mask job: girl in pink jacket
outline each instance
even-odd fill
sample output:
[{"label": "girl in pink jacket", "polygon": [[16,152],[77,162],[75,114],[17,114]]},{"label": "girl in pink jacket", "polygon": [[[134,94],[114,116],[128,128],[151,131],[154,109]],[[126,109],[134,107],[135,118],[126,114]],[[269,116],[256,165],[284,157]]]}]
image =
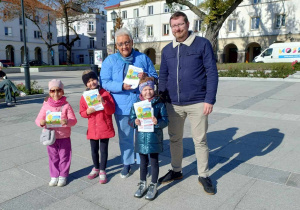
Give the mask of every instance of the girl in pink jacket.
[{"label": "girl in pink jacket", "polygon": [[61,123],[62,127],[52,128],[56,130],[55,131],[56,140],[54,144],[47,146],[47,149],[49,157],[49,166],[51,179],[48,186],[62,186],[66,185],[67,179],[69,172],[71,161],[71,142],[70,138],[71,132],[71,127],[75,125],[77,122],[74,112],[70,104],[66,101],[66,97],[62,95],[64,95],[64,85],[60,80],[54,79],[48,83],[49,91],[49,97],[46,98],[40,111],[35,121],[36,124],[40,127],[45,127],[46,123],[46,111],[57,112],[61,112]]}]

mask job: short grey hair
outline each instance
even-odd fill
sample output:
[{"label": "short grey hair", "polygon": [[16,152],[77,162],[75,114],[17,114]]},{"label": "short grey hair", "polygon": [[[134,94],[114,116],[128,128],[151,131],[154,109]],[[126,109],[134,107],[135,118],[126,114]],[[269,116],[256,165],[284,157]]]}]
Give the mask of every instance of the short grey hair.
[{"label": "short grey hair", "polygon": [[117,39],[117,37],[125,35],[129,36],[130,40],[134,40],[132,38],[132,36],[130,32],[127,28],[122,28],[118,29],[115,33],[115,43]]}]

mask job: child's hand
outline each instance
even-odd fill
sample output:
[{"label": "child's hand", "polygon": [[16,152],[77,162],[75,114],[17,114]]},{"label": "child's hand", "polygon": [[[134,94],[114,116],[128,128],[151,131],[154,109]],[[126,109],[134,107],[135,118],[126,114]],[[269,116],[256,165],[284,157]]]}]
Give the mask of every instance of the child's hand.
[{"label": "child's hand", "polygon": [[104,101],[100,94],[98,96],[97,94],[97,99],[100,103],[104,103]]},{"label": "child's hand", "polygon": [[86,112],[88,115],[93,113],[97,111],[93,108],[91,107],[87,109]]},{"label": "child's hand", "polygon": [[135,119],[135,124],[139,126],[141,125],[141,123],[139,119]]},{"label": "child's hand", "polygon": [[155,126],[157,123],[157,118],[153,116],[152,119],[152,120]]},{"label": "child's hand", "polygon": [[66,119],[62,119],[61,121],[61,125],[67,125],[68,120]]},{"label": "child's hand", "polygon": [[40,121],[40,125],[43,126],[45,126],[46,125],[46,121],[42,119]]}]

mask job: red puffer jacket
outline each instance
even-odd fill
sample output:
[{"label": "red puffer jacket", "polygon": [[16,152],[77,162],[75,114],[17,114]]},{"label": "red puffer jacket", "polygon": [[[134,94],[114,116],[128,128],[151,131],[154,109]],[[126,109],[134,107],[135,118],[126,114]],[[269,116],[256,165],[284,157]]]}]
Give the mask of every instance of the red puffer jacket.
[{"label": "red puffer jacket", "polygon": [[80,115],[84,118],[88,118],[88,122],[87,139],[93,139],[95,140],[100,139],[111,138],[115,136],[115,133],[112,120],[112,114],[114,114],[115,110],[115,103],[112,97],[109,92],[105,91],[106,90],[100,88],[99,93],[104,100],[106,102],[102,105],[104,106],[104,110],[97,111],[89,115],[86,112],[88,106],[82,95],[80,102],[80,112],[79,110]]}]

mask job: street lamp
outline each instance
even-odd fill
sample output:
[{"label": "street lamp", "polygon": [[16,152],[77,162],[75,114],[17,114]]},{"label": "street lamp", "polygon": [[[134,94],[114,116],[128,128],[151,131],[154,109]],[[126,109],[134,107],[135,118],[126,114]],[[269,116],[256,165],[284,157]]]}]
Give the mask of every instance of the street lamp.
[{"label": "street lamp", "polygon": [[23,0],[21,0],[22,14],[23,31],[23,35],[24,49],[24,63],[22,65],[24,69],[25,77],[25,85],[26,89],[30,92],[30,78],[29,67],[27,53],[26,39],[25,22],[24,5]]},{"label": "street lamp", "polygon": [[113,39],[114,37],[114,44],[113,49],[114,47],[114,54],[115,52],[115,21],[117,17],[117,13],[113,10],[113,12],[111,12],[111,18],[113,22],[114,35]]}]

